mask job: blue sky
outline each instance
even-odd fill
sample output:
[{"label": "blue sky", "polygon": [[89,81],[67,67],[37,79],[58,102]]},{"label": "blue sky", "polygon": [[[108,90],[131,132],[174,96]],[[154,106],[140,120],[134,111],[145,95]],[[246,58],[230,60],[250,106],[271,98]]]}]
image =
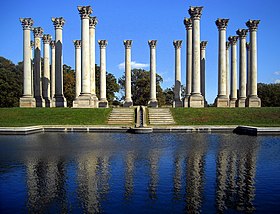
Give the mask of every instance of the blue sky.
[{"label": "blue sky", "polygon": [[[171,87],[174,83],[174,54],[173,40],[183,40],[182,51],[182,82],[185,86],[186,50],[186,37],[183,17],[189,17],[188,10],[189,6],[204,6],[201,22],[201,40],[208,40],[206,51],[206,98],[209,103],[213,102],[217,94],[218,66],[218,31],[214,21],[218,18],[230,18],[226,36],[235,35],[237,28],[246,28],[245,22],[249,19],[261,19],[258,31],[258,82],[273,83],[280,80],[280,43],[279,39],[280,31],[280,1],[276,0],[261,1],[257,0],[190,0],[140,0],[136,1],[130,0],[54,0],[42,1],[30,0],[26,1],[16,0],[1,1],[0,6],[1,29],[0,40],[1,38],[0,54],[16,63],[23,60],[22,33],[22,28],[19,21],[19,17],[31,17],[34,21],[34,26],[39,26],[44,29],[44,33],[54,35],[54,28],[51,21],[51,17],[64,17],[66,21],[63,32],[63,40],[64,62],[74,68],[74,46],[72,40],[80,39],[81,29],[81,21],[77,9],[77,5],[91,5],[93,9],[93,16],[97,16],[99,22],[96,28],[96,39],[108,39],[107,54],[107,70],[112,73],[118,78],[123,75],[124,49],[123,40],[132,39],[132,60],[135,66],[149,70],[149,47],[147,41],[153,39],[158,40],[157,47],[157,71],[164,79],[162,86],[164,88]],[[96,42],[96,61],[99,65],[99,48]]]}]

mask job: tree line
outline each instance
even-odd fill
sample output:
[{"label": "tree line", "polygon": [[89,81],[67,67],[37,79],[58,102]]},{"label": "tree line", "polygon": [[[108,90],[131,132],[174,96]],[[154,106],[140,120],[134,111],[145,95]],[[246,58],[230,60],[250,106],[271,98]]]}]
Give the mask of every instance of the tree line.
[{"label": "tree line", "polygon": [[[12,61],[0,56],[0,107],[19,107],[19,99],[22,95],[23,89],[23,61],[15,65]],[[150,72],[142,69],[133,69],[131,78],[132,94],[132,98],[134,105],[147,105],[150,95]],[[112,73],[106,72],[107,98],[110,105],[121,105],[121,100],[124,100],[125,80],[124,74],[121,78],[117,79]],[[262,101],[262,106],[269,107],[280,106],[280,83],[270,84],[258,83],[258,94]],[[68,65],[64,64],[63,67],[64,96],[66,97],[68,107],[71,107],[74,99],[75,99],[75,71]],[[158,100],[159,106],[172,105],[173,99],[174,97],[173,88],[162,89],[161,84],[163,82],[163,78],[157,74],[156,79],[157,98]],[[96,65],[96,93],[99,97],[99,89],[100,67]],[[182,86],[182,97],[184,97],[184,89]],[[121,93],[121,97],[117,97],[117,93]]]}]

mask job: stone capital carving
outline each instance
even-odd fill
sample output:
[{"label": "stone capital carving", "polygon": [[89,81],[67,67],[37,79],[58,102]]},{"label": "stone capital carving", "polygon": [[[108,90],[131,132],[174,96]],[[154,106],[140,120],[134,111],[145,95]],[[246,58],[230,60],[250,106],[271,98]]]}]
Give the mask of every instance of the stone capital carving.
[{"label": "stone capital carving", "polygon": [[57,18],[52,18],[53,25],[55,26],[55,29],[62,29],[65,23],[65,19],[63,17],[59,17]]},{"label": "stone capital carving", "polygon": [[182,40],[174,40],[173,43],[175,49],[180,49],[182,44]]},{"label": "stone capital carving", "polygon": [[260,20],[248,20],[246,23],[246,25],[249,29],[251,31],[257,31],[258,25],[260,22]]},{"label": "stone capital carving", "polygon": [[88,19],[91,13],[93,12],[91,6],[78,6],[78,9],[81,19]]},{"label": "stone capital carving", "polygon": [[191,18],[184,18],[184,23],[186,30],[188,30],[192,29],[192,22]]},{"label": "stone capital carving", "polygon": [[29,18],[21,18],[19,19],[24,30],[27,29],[27,30],[31,30],[32,27],[34,23],[33,19]]},{"label": "stone capital carving", "polygon": [[89,27],[91,28],[95,28],[98,23],[97,17],[89,17]]},{"label": "stone capital carving", "polygon": [[49,34],[44,34],[42,40],[43,38],[43,43],[45,44],[49,44],[51,42],[52,36]]},{"label": "stone capital carving", "polygon": [[132,44],[132,40],[124,40],[123,42],[125,46],[125,48],[131,48]]},{"label": "stone capital carving", "polygon": [[53,39],[50,43],[50,46],[53,50],[55,47],[55,41]]},{"label": "stone capital carving", "polygon": [[226,50],[228,50],[230,46],[230,42],[226,41]]},{"label": "stone capital carving", "polygon": [[43,32],[44,32],[42,28],[40,27],[37,27],[33,28],[33,33],[35,38],[41,38],[43,36]]},{"label": "stone capital carving", "polygon": [[248,42],[246,42],[246,46],[247,50],[250,50],[250,43]]},{"label": "stone capital carving", "polygon": [[231,45],[236,45],[237,44],[238,36],[230,36],[229,35],[228,40]]},{"label": "stone capital carving", "polygon": [[229,20],[230,19],[224,19],[218,18],[215,23],[216,23],[217,26],[219,30],[226,30]]},{"label": "stone capital carving", "polygon": [[81,48],[81,40],[73,40],[73,41],[75,48]]},{"label": "stone capital carving", "polygon": [[107,40],[98,40],[98,45],[99,43],[100,48],[106,48],[107,44],[108,44]]},{"label": "stone capital carving", "polygon": [[148,40],[148,45],[149,43],[150,48],[156,48],[157,40]]},{"label": "stone capital carving", "polygon": [[188,9],[189,15],[190,15],[192,19],[196,19],[199,20],[201,18],[202,12],[203,7],[196,7],[190,6],[189,11]]},{"label": "stone capital carving", "polygon": [[201,41],[200,46],[200,48],[205,50],[206,48],[206,44],[207,46],[208,41]]},{"label": "stone capital carving", "polygon": [[238,29],[236,32],[237,35],[242,39],[246,38],[248,30],[249,29]]},{"label": "stone capital carving", "polygon": [[31,49],[34,48],[34,44],[35,46],[34,41],[30,41],[30,45]]}]

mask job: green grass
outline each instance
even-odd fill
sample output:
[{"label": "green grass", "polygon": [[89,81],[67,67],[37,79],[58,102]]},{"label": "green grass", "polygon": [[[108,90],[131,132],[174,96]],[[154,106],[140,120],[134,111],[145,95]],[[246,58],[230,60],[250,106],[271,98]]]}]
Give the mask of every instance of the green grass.
[{"label": "green grass", "polygon": [[45,125],[106,125],[110,113],[112,109],[81,109],[59,108],[0,108],[0,127],[17,127],[22,126]]},{"label": "green grass", "polygon": [[280,107],[264,107],[262,108],[203,108],[199,109],[191,108],[181,108],[171,109],[172,113],[177,125],[239,125],[262,126],[269,126],[271,127],[276,126],[280,126]]}]

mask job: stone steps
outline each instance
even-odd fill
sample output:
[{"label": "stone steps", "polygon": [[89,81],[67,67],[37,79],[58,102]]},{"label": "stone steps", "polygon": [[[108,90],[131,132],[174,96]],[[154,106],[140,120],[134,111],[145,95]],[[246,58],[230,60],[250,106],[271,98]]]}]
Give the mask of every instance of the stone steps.
[{"label": "stone steps", "polygon": [[108,124],[111,125],[133,125],[134,123],[134,108],[114,108],[111,113],[108,119]]},{"label": "stone steps", "polygon": [[175,122],[171,113],[169,109],[170,108],[149,108],[148,111],[148,116],[149,124],[152,125],[170,125],[175,124]]}]

